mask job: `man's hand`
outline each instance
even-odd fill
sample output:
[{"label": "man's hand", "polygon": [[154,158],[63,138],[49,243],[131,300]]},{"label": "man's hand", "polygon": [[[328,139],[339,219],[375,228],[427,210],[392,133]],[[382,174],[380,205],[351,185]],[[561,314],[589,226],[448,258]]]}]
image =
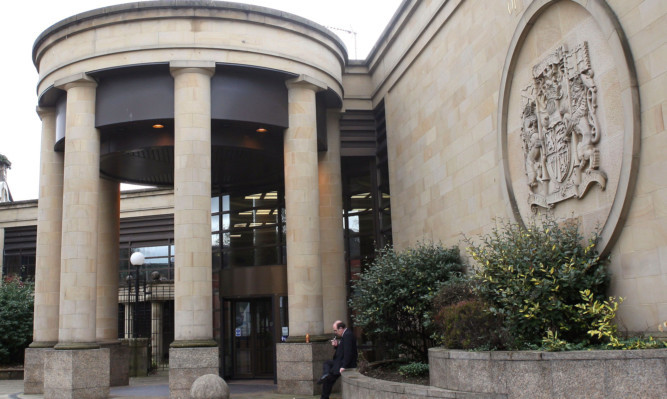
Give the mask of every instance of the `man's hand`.
[{"label": "man's hand", "polygon": [[345,369],[344,368],[340,368],[339,373],[342,374],[342,373]]}]

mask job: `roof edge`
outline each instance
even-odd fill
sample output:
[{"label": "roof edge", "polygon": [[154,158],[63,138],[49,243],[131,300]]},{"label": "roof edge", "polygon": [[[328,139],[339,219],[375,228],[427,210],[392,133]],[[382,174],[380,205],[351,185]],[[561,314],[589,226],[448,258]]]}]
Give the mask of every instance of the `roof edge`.
[{"label": "roof edge", "polygon": [[32,53],[33,64],[37,67],[37,50],[47,37],[72,25],[107,15],[155,9],[185,9],[189,8],[198,9],[226,9],[259,14],[292,21],[318,31],[331,39],[342,51],[347,61],[349,59],[347,49],[343,41],[332,31],[319,24],[297,15],[271,8],[234,2],[205,0],[158,0],[128,3],[98,8],[71,16],[56,23],[44,30],[37,38],[33,44]]}]

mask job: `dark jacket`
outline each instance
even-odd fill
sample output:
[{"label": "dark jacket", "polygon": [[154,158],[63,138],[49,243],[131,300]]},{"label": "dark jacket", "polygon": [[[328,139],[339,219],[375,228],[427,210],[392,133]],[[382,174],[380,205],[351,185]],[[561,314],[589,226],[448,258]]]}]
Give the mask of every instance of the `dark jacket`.
[{"label": "dark jacket", "polygon": [[346,329],[342,336],[342,338],[339,342],[333,357],[334,365],[333,370],[335,374],[339,374],[339,369],[341,368],[348,369],[357,367],[357,359],[358,355],[356,338],[351,329]]}]

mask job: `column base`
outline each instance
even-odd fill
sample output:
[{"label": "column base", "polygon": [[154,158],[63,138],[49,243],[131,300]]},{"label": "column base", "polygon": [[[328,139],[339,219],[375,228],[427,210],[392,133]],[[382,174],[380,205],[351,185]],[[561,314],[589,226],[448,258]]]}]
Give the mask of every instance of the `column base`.
[{"label": "column base", "polygon": [[[314,395],[321,394],[321,386],[316,383],[322,374],[322,366],[324,361],[332,358],[333,354],[333,350],[330,342],[313,342],[309,343],[276,343],[277,375],[277,381],[278,385],[277,392],[283,394],[306,395]],[[334,387],[335,389],[341,384],[337,383]]]},{"label": "column base", "polygon": [[44,369],[46,352],[53,351],[53,346],[57,343],[53,342],[48,343],[44,342],[34,342],[25,350],[24,367],[24,394],[44,394]]},{"label": "column base", "polygon": [[[171,346],[169,352],[169,386],[171,399],[190,399],[190,389],[195,380],[202,375],[211,374],[219,375],[219,349],[214,341],[175,341]],[[189,343],[193,346],[188,347]]]},{"label": "column base", "polygon": [[129,369],[130,351],[126,342],[118,341],[113,341],[111,342],[101,342],[100,344],[101,348],[108,348],[110,351],[110,387],[121,386],[125,386],[129,385]]},{"label": "column base", "polygon": [[110,351],[107,347],[102,349],[60,350],[46,351],[44,373],[44,396],[48,398],[87,399],[108,398],[110,382],[109,376],[110,362]]}]

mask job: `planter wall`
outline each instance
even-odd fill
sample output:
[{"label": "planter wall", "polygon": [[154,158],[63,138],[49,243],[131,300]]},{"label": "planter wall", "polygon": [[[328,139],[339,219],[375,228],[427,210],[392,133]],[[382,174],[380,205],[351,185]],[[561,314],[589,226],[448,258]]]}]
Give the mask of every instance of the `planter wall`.
[{"label": "planter wall", "polygon": [[343,398],[386,399],[404,399],[427,398],[454,398],[477,399],[501,399],[506,397],[505,395],[495,394],[477,394],[453,391],[430,386],[402,383],[370,378],[361,374],[356,371],[347,371],[342,374],[342,380]]},{"label": "planter wall", "polygon": [[430,378],[431,386],[452,390],[477,393],[507,395],[507,398],[564,398],[575,397],[598,398],[661,398],[667,391],[667,349],[617,351],[526,352],[472,352],[431,348],[429,352]]}]

